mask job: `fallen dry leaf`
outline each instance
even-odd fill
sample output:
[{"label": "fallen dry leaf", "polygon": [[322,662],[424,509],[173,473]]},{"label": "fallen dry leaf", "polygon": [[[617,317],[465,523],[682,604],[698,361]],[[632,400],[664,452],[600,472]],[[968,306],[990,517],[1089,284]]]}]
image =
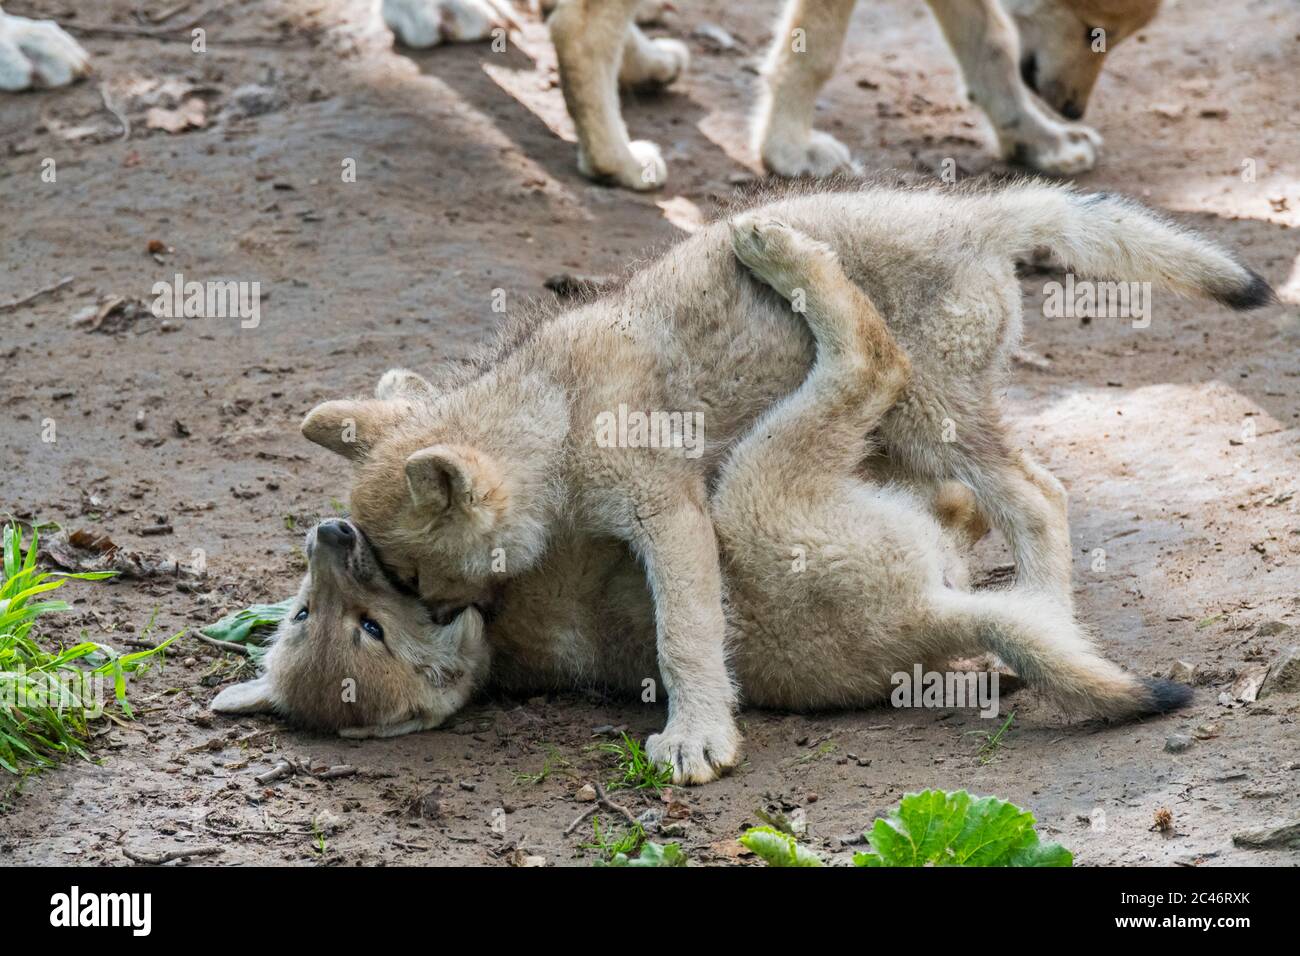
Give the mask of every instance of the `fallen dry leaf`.
[{"label": "fallen dry leaf", "polygon": [[159,107],[150,108],[146,113],[145,122],[147,128],[160,129],[173,134],[180,133],[192,128],[204,128],[207,124],[206,110],[207,106],[205,101],[197,97],[191,97],[175,109],[167,109]]}]

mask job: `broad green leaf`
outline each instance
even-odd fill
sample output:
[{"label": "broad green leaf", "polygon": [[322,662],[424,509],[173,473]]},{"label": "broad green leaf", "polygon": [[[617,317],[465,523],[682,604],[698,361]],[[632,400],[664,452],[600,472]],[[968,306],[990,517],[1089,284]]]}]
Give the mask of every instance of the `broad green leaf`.
[{"label": "broad green leaf", "polygon": [[784,867],[819,867],[824,865],[822,860],[815,853],[800,845],[794,837],[769,826],[749,828],[740,839],[741,843],[765,861],[769,866]]},{"label": "broad green leaf", "polygon": [[248,641],[258,629],[277,627],[290,609],[296,599],[290,598],[275,604],[258,604],[231,614],[210,625],[201,629],[201,633],[210,638],[236,643]]},{"label": "broad green leaf", "polygon": [[637,857],[630,857],[625,853],[618,853],[609,862],[597,861],[596,866],[629,867],[678,867],[687,865],[687,857],[677,842],[663,845],[652,842],[645,842]]},{"label": "broad green leaf", "polygon": [[995,796],[973,800],[969,793],[929,790],[905,796],[897,809],[886,819],[878,819],[866,836],[873,852],[855,854],[854,863],[858,866],[1072,866],[1072,854],[1057,843],[1040,844],[1033,814]]}]

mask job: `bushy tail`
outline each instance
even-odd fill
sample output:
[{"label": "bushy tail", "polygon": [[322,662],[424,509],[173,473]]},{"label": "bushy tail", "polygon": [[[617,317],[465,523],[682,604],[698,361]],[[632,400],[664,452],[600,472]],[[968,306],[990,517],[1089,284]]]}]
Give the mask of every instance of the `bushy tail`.
[{"label": "bushy tail", "polygon": [[1018,589],[969,593],[947,589],[936,596],[935,625],[956,646],[973,647],[995,653],[1028,684],[1043,689],[1072,714],[1123,720],[1180,708],[1191,700],[1191,688],[1175,682],[1137,678],[1101,656],[1072,615],[1050,598]]},{"label": "bushy tail", "polygon": [[1277,297],[1265,279],[1236,260],[1230,253],[1193,231],[1172,222],[1132,200],[1104,193],[1081,193],[1070,187],[1030,183],[999,192],[999,213],[985,220],[1000,248],[1019,256],[1041,247],[1049,248],[1071,269],[1082,277],[1131,282],[1148,282],[1186,296],[1211,298],[1240,311],[1256,308],[1275,302]]}]

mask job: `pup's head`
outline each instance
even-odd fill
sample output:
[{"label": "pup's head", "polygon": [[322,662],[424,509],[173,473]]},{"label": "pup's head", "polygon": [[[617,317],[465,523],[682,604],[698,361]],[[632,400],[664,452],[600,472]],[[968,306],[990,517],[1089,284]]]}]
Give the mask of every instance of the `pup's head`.
[{"label": "pup's head", "polygon": [[488,395],[440,394],[414,373],[393,371],[383,376],[374,399],[324,401],[303,420],[302,432],[309,440],[351,460],[356,465],[350,512],[394,574],[438,607],[490,602],[503,573],[529,566],[545,548],[545,529],[537,514],[546,507],[550,450],[556,446],[551,420],[568,421],[562,401],[527,383],[504,383]]},{"label": "pup's head", "polygon": [[1081,119],[1108,51],[1148,23],[1156,14],[1161,0],[1004,0],[1004,6],[1015,19],[1020,38],[1022,76],[1026,84],[1057,112],[1070,119]]},{"label": "pup's head", "polygon": [[213,702],[213,710],[228,713],[276,712],[306,725],[340,732],[347,736],[383,736],[436,726],[464,705],[485,677],[489,661],[482,614],[474,607],[432,609],[379,564],[365,536],[348,520],[324,520],[307,534],[306,544],[309,568],[290,610],[276,632],[261,678],[224,689]]}]

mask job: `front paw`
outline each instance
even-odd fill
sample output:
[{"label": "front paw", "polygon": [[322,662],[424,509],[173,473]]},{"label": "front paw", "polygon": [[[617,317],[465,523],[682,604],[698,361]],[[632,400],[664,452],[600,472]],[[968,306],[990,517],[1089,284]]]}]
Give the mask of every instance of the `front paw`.
[{"label": "front paw", "polygon": [[702,784],[717,779],[724,769],[735,766],[739,759],[740,734],[730,714],[709,720],[672,717],[663,733],[652,735],[647,739],[646,748],[648,755],[655,763],[671,767],[673,784]]},{"label": "front paw", "polygon": [[32,88],[51,88],[65,86],[86,75],[90,69],[88,53],[54,21],[32,19],[5,14],[0,10],[0,90],[17,91]]},{"label": "front paw", "polygon": [[578,167],[583,176],[598,182],[610,182],[635,191],[648,191],[660,188],[666,181],[667,169],[658,146],[652,142],[641,140],[629,142],[629,155],[622,162],[612,161],[599,165],[590,160],[580,145],[578,152]]},{"label": "front paw", "polygon": [[1006,155],[1014,161],[1051,176],[1073,176],[1086,172],[1096,165],[1097,153],[1102,141],[1100,134],[1090,127],[1080,124],[1053,124],[1032,130],[1028,136],[1019,136],[1015,130],[1005,138],[1003,148]]},{"label": "front paw", "polygon": [[843,171],[855,171],[849,148],[829,134],[814,129],[806,140],[790,140],[771,137],[761,145],[761,156],[764,166],[768,171],[781,176],[792,178],[803,176],[822,178]]}]

